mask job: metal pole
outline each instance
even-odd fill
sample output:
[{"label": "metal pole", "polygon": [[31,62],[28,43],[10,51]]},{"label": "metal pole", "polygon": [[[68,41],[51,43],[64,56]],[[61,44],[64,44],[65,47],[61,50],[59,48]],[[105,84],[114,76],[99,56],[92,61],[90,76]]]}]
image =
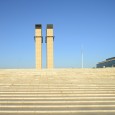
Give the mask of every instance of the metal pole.
[{"label": "metal pole", "polygon": [[81,46],[81,67],[84,68],[83,63],[84,65],[83,60],[83,46]]}]

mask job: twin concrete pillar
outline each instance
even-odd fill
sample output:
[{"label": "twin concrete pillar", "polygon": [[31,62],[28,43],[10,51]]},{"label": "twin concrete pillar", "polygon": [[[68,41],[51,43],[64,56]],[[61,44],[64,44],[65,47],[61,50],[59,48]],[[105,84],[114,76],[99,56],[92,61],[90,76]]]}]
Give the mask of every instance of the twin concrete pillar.
[{"label": "twin concrete pillar", "polygon": [[53,42],[54,38],[53,33],[53,25],[52,24],[48,24],[47,26],[46,35],[46,41],[47,47],[46,45],[47,49],[46,47],[47,53],[47,68],[53,68]]},{"label": "twin concrete pillar", "polygon": [[36,52],[35,50],[36,54],[36,69],[41,69],[42,67],[42,25],[41,24],[37,24],[36,26],[35,24],[35,46]]},{"label": "twin concrete pillar", "polygon": [[[46,59],[47,63],[46,61],[47,64],[46,65],[48,69],[54,68],[53,67],[54,63],[53,62],[53,43],[54,39],[53,32],[53,25],[51,24],[47,24],[46,33],[46,38],[45,43],[46,41],[46,50],[47,54],[46,57],[47,55]],[[36,53],[36,69],[41,69],[42,67],[42,45],[43,41],[42,32],[42,25],[41,24],[37,24],[36,26],[35,24],[35,43],[36,47],[35,45]]]}]

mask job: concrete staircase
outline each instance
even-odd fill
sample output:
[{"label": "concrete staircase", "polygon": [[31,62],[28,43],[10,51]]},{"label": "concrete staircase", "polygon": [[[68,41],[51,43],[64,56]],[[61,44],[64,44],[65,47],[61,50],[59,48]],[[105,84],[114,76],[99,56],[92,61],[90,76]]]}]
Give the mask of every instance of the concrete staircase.
[{"label": "concrete staircase", "polygon": [[39,71],[30,69],[26,70],[19,69],[19,70],[14,69],[0,70],[0,115],[115,115],[115,69],[113,68],[107,68],[105,69],[60,69],[48,70],[44,69]]}]

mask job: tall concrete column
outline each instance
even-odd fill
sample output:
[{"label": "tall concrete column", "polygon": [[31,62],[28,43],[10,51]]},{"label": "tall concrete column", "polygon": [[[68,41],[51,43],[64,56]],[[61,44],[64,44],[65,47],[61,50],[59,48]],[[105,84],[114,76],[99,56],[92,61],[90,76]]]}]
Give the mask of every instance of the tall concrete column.
[{"label": "tall concrete column", "polygon": [[41,69],[42,67],[42,25],[40,24],[36,24],[35,27],[35,42],[36,56],[36,69]]},{"label": "tall concrete column", "polygon": [[53,53],[53,43],[54,39],[53,32],[53,24],[47,24],[46,35],[46,41],[47,47],[46,45],[47,49],[46,48],[47,52],[47,68],[51,69],[51,67],[52,69],[54,65],[53,56],[54,58]]}]

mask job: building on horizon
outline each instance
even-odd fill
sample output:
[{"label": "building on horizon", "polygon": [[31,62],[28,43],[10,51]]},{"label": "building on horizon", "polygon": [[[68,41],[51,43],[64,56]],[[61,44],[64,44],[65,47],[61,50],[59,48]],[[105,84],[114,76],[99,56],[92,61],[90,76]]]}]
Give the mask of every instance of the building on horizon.
[{"label": "building on horizon", "polygon": [[112,57],[107,59],[104,61],[100,62],[95,66],[98,68],[102,68],[111,67],[115,67],[115,57]]}]

